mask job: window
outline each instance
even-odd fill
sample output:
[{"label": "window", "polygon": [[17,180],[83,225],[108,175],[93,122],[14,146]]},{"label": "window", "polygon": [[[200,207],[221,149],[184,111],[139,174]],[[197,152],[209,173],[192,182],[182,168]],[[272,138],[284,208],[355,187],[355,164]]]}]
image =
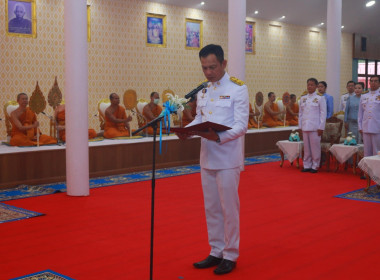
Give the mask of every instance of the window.
[{"label": "window", "polygon": [[369,81],[371,76],[374,75],[380,75],[380,61],[378,60],[371,60],[365,59],[367,60],[358,60],[358,82],[363,82],[366,86],[367,90],[369,87]]}]

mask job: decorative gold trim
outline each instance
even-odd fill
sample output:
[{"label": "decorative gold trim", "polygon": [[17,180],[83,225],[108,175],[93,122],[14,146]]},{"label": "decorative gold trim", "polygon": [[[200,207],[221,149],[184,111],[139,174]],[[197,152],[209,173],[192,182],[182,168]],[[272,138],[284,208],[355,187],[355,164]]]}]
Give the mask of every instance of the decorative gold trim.
[{"label": "decorative gold trim", "polygon": [[169,88],[165,90],[162,92],[162,103],[164,103],[169,100],[169,97],[165,94],[169,93],[173,95],[174,95],[174,92],[170,89]]},{"label": "decorative gold trim", "polygon": [[[194,50],[198,50],[202,48],[203,46],[203,21],[189,18],[186,18],[185,21],[185,49]],[[187,32],[187,23],[190,23],[199,24],[199,47],[193,47],[188,45],[187,40],[188,35]]]},{"label": "decorative gold trim", "polygon": [[91,42],[91,5],[87,4],[87,41],[90,42]]},{"label": "decorative gold trim", "polygon": [[[151,13],[146,13],[146,19],[145,21],[146,25],[145,38],[146,46],[162,47],[165,48],[166,46],[167,39],[166,38],[167,32],[166,19],[166,15],[155,14]],[[152,43],[148,42],[148,34],[149,30],[148,29],[148,22],[149,18],[153,18],[160,19],[162,24],[162,42],[160,43]]]},{"label": "decorative gold trim", "polygon": [[250,42],[252,46],[252,51],[247,51],[247,37],[246,38],[246,46],[245,50],[246,54],[255,55],[256,53],[256,23],[252,21],[246,21],[246,28],[245,32],[246,36],[247,36],[247,25],[251,25],[252,27],[252,41],[250,41]]},{"label": "decorative gold trim", "polygon": [[[27,37],[36,38],[37,36],[37,28],[36,9],[36,0],[5,0],[5,16],[6,22],[5,20],[6,30],[6,34],[9,36],[23,37]],[[22,2],[31,3],[31,34],[17,33],[13,32],[9,32],[9,16],[8,18],[9,11],[8,13],[9,4],[8,6],[9,1],[16,2]]]},{"label": "decorative gold trim", "polygon": [[123,101],[124,105],[127,110],[131,110],[135,108],[137,104],[137,96],[136,91],[132,89],[127,89],[129,90],[126,90],[123,97]]}]

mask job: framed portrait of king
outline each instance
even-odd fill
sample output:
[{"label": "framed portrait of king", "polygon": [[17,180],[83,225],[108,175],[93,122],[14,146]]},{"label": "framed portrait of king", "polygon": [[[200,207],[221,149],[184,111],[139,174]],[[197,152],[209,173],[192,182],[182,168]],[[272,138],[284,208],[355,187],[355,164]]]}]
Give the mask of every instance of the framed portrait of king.
[{"label": "framed portrait of king", "polygon": [[36,38],[37,34],[36,21],[36,0],[5,0],[6,16],[6,32],[8,36],[29,37]]},{"label": "framed portrait of king", "polygon": [[146,16],[146,45],[149,46],[162,47],[166,47],[166,16],[164,15],[155,14],[147,13]]},{"label": "framed portrait of king", "polygon": [[255,22],[251,22],[247,21],[246,23],[245,34],[245,50],[246,54],[254,54],[256,53],[255,49],[256,45],[255,38]]}]

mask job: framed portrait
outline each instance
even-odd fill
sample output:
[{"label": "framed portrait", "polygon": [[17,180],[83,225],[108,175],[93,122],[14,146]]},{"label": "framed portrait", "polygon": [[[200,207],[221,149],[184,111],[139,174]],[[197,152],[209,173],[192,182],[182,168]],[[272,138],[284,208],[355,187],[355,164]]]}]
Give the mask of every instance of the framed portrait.
[{"label": "framed portrait", "polygon": [[255,43],[256,45],[255,38],[255,22],[248,22],[247,20],[246,24],[245,33],[245,50],[246,54],[255,54]]},{"label": "framed portrait", "polygon": [[36,0],[16,0],[18,1],[10,0],[5,0],[6,14],[6,31],[7,35],[13,36],[24,37],[29,37],[36,38],[37,34],[36,29]]},{"label": "framed portrait", "polygon": [[198,49],[202,48],[203,42],[203,22],[202,20],[198,20],[186,18],[185,23],[185,48],[188,49]]},{"label": "framed portrait", "polygon": [[91,42],[91,5],[88,5],[87,3],[87,41],[90,42]]},{"label": "framed portrait", "polygon": [[166,16],[164,15],[155,14],[147,13],[146,16],[146,46],[166,47]]}]

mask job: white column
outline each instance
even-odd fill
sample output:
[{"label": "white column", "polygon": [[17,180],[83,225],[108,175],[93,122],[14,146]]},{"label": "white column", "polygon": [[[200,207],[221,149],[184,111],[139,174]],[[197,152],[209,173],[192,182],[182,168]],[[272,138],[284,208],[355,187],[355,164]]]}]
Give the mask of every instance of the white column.
[{"label": "white column", "polygon": [[342,13],[342,0],[328,0],[327,7],[327,47],[326,80],[328,87],[326,92],[334,97],[334,112],[337,112],[339,106],[340,90],[340,78],[341,44],[341,35]]},{"label": "white column", "polygon": [[67,194],[71,196],[89,196],[89,160],[88,137],[88,58],[87,35],[87,7],[86,0],[64,0],[64,30],[65,52],[65,85],[66,121],[66,164]]},{"label": "white column", "polygon": [[246,10],[246,0],[228,0],[228,60],[227,58],[228,72],[229,74],[244,81],[245,79],[245,32]]}]

